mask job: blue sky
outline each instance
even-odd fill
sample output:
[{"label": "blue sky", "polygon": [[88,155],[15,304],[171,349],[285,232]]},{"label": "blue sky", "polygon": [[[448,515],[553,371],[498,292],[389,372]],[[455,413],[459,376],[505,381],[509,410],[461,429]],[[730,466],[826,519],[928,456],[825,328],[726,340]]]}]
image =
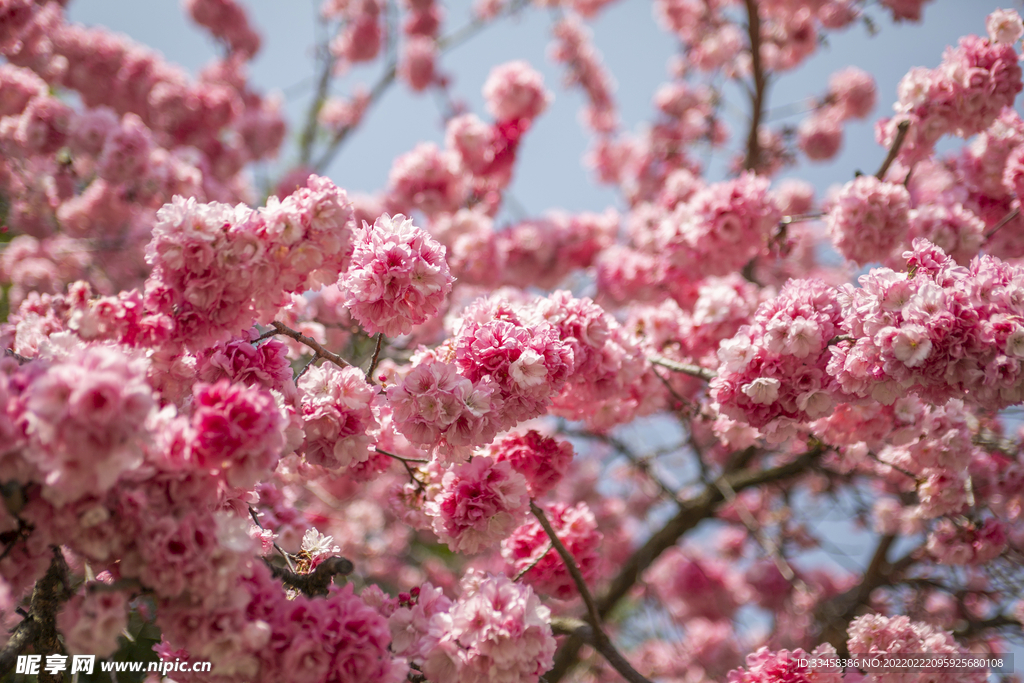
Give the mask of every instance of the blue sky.
[{"label": "blue sky", "polygon": [[[577,123],[582,95],[562,89],[560,68],[547,58],[553,16],[546,11],[531,9],[521,16],[502,20],[442,57],[441,67],[454,78],[454,92],[475,111],[486,117],[480,92],[491,66],[513,59],[525,59],[541,72],[556,97],[550,109],[539,119],[524,143],[511,192],[531,215],[551,209],[598,210],[621,204],[613,190],[595,185],[581,160],[588,146],[588,135]],[[875,74],[880,89],[879,104],[871,119],[847,126],[844,149],[834,162],[805,166],[786,173],[809,180],[820,190],[851,179],[854,169],[875,170],[884,155],[872,136],[872,120],[889,113],[898,81],[911,66],[937,66],[945,47],[967,33],[984,34],[984,17],[999,5],[988,0],[936,0],[925,7],[925,23],[896,25],[881,20],[879,36],[871,37],[861,23],[828,36],[828,45],[800,69],[780,77],[770,93],[769,108],[793,104],[824,91],[830,73],[851,64]],[[608,7],[593,24],[596,44],[617,83],[617,99],[625,126],[635,129],[651,116],[653,92],[668,79],[666,65],[676,41],[656,26],[650,1],[622,0]],[[327,174],[349,191],[373,191],[383,188],[393,159],[422,140],[442,141],[441,109],[432,94],[414,95],[398,84],[374,107],[363,127],[352,137]],[[311,96],[312,51],[319,2],[308,0],[252,0],[247,3],[252,21],[264,37],[264,47],[252,66],[252,80],[259,88],[285,92],[290,122],[300,121]],[[189,22],[176,0],[79,0],[68,5],[71,20],[110,27],[160,51],[169,60],[195,72],[218,53],[210,37]],[[375,81],[381,65],[356,69],[337,84],[338,94],[347,93],[354,83]],[[446,4],[447,32],[468,22],[470,4],[462,0]],[[742,117],[734,117],[731,126],[737,138],[730,148],[737,149],[745,134]],[[274,171],[280,173],[294,157],[294,148],[285,149]],[[734,89],[727,97],[733,109],[745,110],[745,102]],[[729,152],[711,162],[712,175],[718,175]],[[877,4],[868,11],[876,18],[884,16]],[[786,121],[797,124],[801,116],[790,116]]]}]

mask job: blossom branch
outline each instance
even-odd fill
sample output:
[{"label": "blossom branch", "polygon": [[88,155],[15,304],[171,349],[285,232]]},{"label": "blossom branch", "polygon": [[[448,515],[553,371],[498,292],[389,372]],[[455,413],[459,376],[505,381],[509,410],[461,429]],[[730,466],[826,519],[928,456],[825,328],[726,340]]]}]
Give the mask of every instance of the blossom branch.
[{"label": "blossom branch", "polygon": [[647,359],[653,364],[661,366],[674,371],[686,374],[708,381],[713,379],[718,376],[715,371],[692,364],[684,363],[675,361],[658,356],[652,356]]},{"label": "blossom branch", "polygon": [[321,69],[318,79],[316,93],[307,113],[307,120],[300,136],[300,164],[304,166],[308,164],[311,158],[313,145],[319,126],[319,114],[326,100],[333,69],[333,60],[330,54],[329,48],[326,41],[317,47],[318,62]]},{"label": "blossom branch", "polygon": [[895,160],[904,141],[908,132],[910,124],[910,120],[902,120],[897,127],[897,133],[891,145],[887,155],[881,166],[875,176],[878,180],[883,180],[890,167]]},{"label": "blossom branch", "polygon": [[554,529],[541,508],[537,506],[535,502],[531,500],[530,505],[531,512],[537,519],[562,559],[574,582],[585,604],[592,624],[596,630],[600,629],[600,616],[596,605],[583,576],[574,558],[558,537]]},{"label": "blossom branch", "polygon": [[[274,549],[284,558],[290,570],[294,571],[295,569],[294,565],[289,554],[284,551],[275,541],[273,544]],[[255,525],[259,528],[265,530],[265,528],[259,521],[257,512],[251,505],[248,510]]]},{"label": "blossom branch", "polygon": [[298,590],[308,597],[328,595],[330,585],[334,577],[339,575],[344,576],[353,572],[354,566],[350,560],[339,556],[334,556],[323,560],[311,573],[305,574],[297,573],[286,568],[273,564],[264,558],[264,561],[270,569],[274,577],[280,579],[285,585]]},{"label": "blossom branch", "polygon": [[[464,42],[475,35],[488,24],[488,20],[475,18],[464,26],[448,35],[437,39],[438,51],[442,54]],[[359,123],[345,126],[336,132],[325,151],[312,166],[318,172],[322,172],[333,160],[347,138]],[[377,102],[391,84],[396,80],[398,67],[396,58],[392,55],[384,72],[370,90],[367,100],[367,109]],[[515,12],[526,4],[524,0],[513,0],[503,13],[507,15]]]},{"label": "blossom branch", "polygon": [[532,513],[537,519],[562,559],[586,605],[590,621],[591,643],[624,678],[631,683],[651,683],[648,679],[634,669],[615,647],[599,625],[601,619],[597,605],[573,556],[561,541],[541,508],[531,499],[530,508]]},{"label": "blossom branch", "polygon": [[761,56],[761,24],[756,0],[745,0],[748,17],[747,27],[749,36],[753,75],[752,112],[750,127],[747,140],[747,150],[743,168],[749,170],[756,170],[760,165],[761,150],[759,140],[759,131],[764,112],[764,103],[767,78],[764,72]]},{"label": "blossom branch", "polygon": [[314,350],[316,356],[324,358],[341,367],[347,367],[351,364],[336,354],[328,350],[313,338],[303,335],[299,332],[290,328],[278,321],[274,321],[270,324],[276,329],[277,333],[287,336],[300,343],[305,345]]},{"label": "blossom branch", "polygon": [[[612,612],[641,578],[642,574],[664,552],[675,545],[682,536],[703,521],[713,516],[726,498],[716,485],[709,485],[699,494],[681,503],[677,514],[670,519],[627,559],[606,591],[596,602],[599,615],[604,616]],[[722,476],[735,492],[758,486],[784,481],[803,473],[826,452],[827,447],[818,443],[792,461],[767,469],[747,469],[731,472]],[[549,683],[556,683],[568,674],[578,660],[579,650],[585,642],[576,636],[571,636],[556,653],[554,665],[544,678]],[[746,448],[742,453],[757,452]]]}]

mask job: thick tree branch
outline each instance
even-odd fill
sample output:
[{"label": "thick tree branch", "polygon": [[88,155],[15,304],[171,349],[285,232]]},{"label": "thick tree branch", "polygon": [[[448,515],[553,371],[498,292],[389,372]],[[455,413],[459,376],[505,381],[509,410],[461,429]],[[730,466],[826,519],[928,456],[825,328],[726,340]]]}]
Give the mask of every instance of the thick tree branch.
[{"label": "thick tree branch", "polygon": [[7,643],[0,652],[0,678],[5,677],[15,666],[18,657],[35,639],[39,629],[39,623],[30,614],[12,632]]},{"label": "thick tree branch", "polygon": [[887,560],[888,553],[896,539],[895,535],[882,535],[858,585],[818,606],[815,612],[815,619],[821,626],[821,641],[834,644],[841,657],[846,655],[847,631],[849,624],[857,615],[862,606],[868,603],[871,593],[877,588],[891,584],[901,579],[901,574],[911,567],[918,558],[915,549],[892,563]]},{"label": "thick tree branch", "polygon": [[284,567],[277,566],[264,559],[264,561],[270,569],[274,577],[280,579],[285,585],[297,589],[308,597],[321,596],[327,596],[333,576],[350,574],[354,568],[353,563],[344,557],[334,556],[323,561],[310,574],[298,574]]},{"label": "thick tree branch", "polygon": [[[4,677],[14,666],[18,657],[31,643],[35,653],[44,656],[61,653],[61,647],[56,627],[56,617],[61,605],[70,595],[68,583],[68,566],[60,549],[52,547],[53,559],[45,575],[36,582],[30,601],[30,610],[24,620],[17,626],[4,647],[0,652],[0,678]],[[42,683],[58,683],[64,680],[62,674],[50,674],[42,670],[38,675],[38,680]]]},{"label": "thick tree branch", "polygon": [[[636,551],[626,561],[605,592],[595,601],[600,618],[606,617],[640,580],[643,573],[664,551],[675,545],[683,535],[704,520],[712,517],[725,500],[725,496],[717,485],[711,484],[702,493],[680,504],[678,513],[655,533]],[[826,446],[818,444],[790,462],[765,470],[746,469],[722,475],[733,491],[738,492],[754,487],[786,480],[802,473],[826,451]],[[568,638],[556,654],[554,666],[545,676],[547,683],[556,683],[569,673],[576,664],[580,647],[586,643],[575,635]]]}]

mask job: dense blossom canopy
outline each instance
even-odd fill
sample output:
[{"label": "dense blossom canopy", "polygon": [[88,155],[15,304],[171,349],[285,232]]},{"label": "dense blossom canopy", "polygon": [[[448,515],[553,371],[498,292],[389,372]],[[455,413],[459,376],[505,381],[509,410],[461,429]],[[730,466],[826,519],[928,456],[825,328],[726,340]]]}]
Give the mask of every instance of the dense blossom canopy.
[{"label": "dense blossom canopy", "polygon": [[[238,0],[185,0],[184,11],[220,45],[219,56],[194,76],[124,36],[68,21],[65,0],[0,0],[0,499],[0,679],[25,655],[211,663],[209,674],[175,668],[164,680],[182,683],[584,683],[665,681],[675,683],[981,683],[991,666],[885,671],[836,663],[846,655],[999,655],[1020,641],[1024,616],[1024,431],[1014,410],[1024,402],[1024,124],[1016,109],[1024,22],[1014,9],[995,9],[943,54],[923,54],[893,93],[880,92],[871,74],[852,65],[836,71],[797,109],[769,106],[771,86],[826,49],[830,35],[862,23],[885,41],[888,23],[923,21],[929,0],[654,0],[654,18],[678,48],[643,126],[628,128],[590,25],[612,0],[480,0],[462,25],[434,0],[324,0],[311,103],[295,138],[287,137],[281,97],[262,93],[246,76],[265,39]],[[579,91],[589,171],[615,194],[614,207],[529,214],[509,192],[532,140],[567,90]],[[332,162],[390,86],[436,95],[443,115],[435,136],[399,153],[378,193],[348,193],[326,175]],[[445,52],[503,19],[550,10],[551,61],[564,77],[561,89],[523,59],[493,65],[480,83],[458,84],[445,67]],[[854,144],[850,121],[874,121],[877,173],[850,172],[821,198],[800,174]],[[745,119],[728,126],[736,95],[750,95]],[[457,96],[465,86],[482,91],[480,112]],[[377,68],[380,80],[339,92]]]}]

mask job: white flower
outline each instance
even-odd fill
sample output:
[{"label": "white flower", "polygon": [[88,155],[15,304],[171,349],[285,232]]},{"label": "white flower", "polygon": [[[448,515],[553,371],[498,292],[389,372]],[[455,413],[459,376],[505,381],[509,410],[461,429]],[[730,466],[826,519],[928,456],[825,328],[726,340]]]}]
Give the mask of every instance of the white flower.
[{"label": "white flower", "polygon": [[777,401],[779,390],[781,384],[778,379],[761,377],[742,387],[743,393],[747,395],[754,403],[767,405]]}]

